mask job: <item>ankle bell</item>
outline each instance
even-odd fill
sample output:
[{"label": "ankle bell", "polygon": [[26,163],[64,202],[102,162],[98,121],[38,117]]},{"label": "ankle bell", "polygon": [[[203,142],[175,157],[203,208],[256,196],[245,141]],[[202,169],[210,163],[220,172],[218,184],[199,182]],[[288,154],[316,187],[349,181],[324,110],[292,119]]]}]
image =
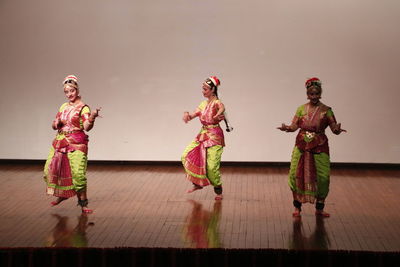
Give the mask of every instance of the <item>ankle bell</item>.
[{"label": "ankle bell", "polygon": [[77,206],[86,207],[87,206],[89,202],[88,199],[86,199],[82,200],[78,199],[78,202]]}]

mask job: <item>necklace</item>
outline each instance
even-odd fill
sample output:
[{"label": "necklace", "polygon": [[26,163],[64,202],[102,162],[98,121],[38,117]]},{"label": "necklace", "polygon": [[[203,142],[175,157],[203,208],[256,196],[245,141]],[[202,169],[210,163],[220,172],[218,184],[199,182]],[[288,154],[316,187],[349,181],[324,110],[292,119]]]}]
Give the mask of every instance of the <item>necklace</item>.
[{"label": "necklace", "polygon": [[311,110],[310,112],[310,107],[308,104],[307,109],[307,117],[308,117],[310,122],[313,120],[320,107],[319,105],[315,108],[310,118]]}]

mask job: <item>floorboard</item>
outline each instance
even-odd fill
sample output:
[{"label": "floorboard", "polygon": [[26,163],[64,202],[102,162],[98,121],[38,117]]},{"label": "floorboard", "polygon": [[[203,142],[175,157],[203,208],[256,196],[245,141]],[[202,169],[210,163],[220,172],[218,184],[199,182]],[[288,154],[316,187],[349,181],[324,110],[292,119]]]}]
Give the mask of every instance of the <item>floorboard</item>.
[{"label": "floorboard", "polygon": [[163,247],[186,248],[259,248],[339,250],[386,251],[400,251],[400,171],[393,169],[332,168],[330,192],[326,202],[326,209],[333,216],[323,219],[315,216],[313,205],[304,205],[301,219],[292,218],[292,196],[287,184],[288,169],[282,166],[254,167],[226,166],[222,168],[224,191],[224,200],[215,202],[212,187],[207,187],[190,194],[184,193],[192,185],[184,179],[183,169],[179,166],[141,165],[106,165],[88,164],[88,193],[91,207],[95,210],[94,214],[82,216],[74,198],[50,208],[51,197],[45,195],[45,185],[42,178],[42,166],[33,163],[29,164],[0,164],[0,212],[0,247]]}]

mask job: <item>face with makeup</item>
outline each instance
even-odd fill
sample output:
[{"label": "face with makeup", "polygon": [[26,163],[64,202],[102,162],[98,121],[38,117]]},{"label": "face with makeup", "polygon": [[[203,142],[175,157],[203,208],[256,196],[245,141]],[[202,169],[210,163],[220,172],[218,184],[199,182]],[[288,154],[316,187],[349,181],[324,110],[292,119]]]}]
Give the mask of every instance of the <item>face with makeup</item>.
[{"label": "face with makeup", "polygon": [[204,97],[209,98],[215,95],[214,93],[215,91],[213,84],[211,81],[211,80],[208,79],[204,81],[202,85],[202,92]]},{"label": "face with makeup", "polygon": [[69,101],[70,103],[74,103],[75,101],[79,99],[79,89],[73,85],[71,84],[66,83],[64,86],[64,93],[66,97]]},{"label": "face with makeup", "polygon": [[318,104],[320,99],[321,99],[321,95],[322,91],[321,88],[320,88],[316,86],[312,86],[307,89],[307,98],[313,106]]}]

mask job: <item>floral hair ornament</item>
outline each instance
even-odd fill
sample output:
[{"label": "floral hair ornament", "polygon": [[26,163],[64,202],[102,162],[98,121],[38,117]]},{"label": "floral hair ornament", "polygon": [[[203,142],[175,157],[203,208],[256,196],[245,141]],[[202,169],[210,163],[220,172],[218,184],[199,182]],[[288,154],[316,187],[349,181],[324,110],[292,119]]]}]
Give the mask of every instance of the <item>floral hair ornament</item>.
[{"label": "floral hair ornament", "polygon": [[77,86],[78,84],[78,78],[74,75],[69,75],[67,76],[66,76],[63,82],[63,84],[68,83],[66,82],[73,81]]},{"label": "floral hair ornament", "polygon": [[307,89],[311,87],[312,86],[316,86],[320,88],[321,88],[321,82],[319,78],[315,77],[309,79],[305,82],[305,86]]},{"label": "floral hair ornament", "polygon": [[215,85],[213,86],[218,87],[220,84],[220,80],[215,76],[211,76],[207,79],[211,80],[211,82]]}]

